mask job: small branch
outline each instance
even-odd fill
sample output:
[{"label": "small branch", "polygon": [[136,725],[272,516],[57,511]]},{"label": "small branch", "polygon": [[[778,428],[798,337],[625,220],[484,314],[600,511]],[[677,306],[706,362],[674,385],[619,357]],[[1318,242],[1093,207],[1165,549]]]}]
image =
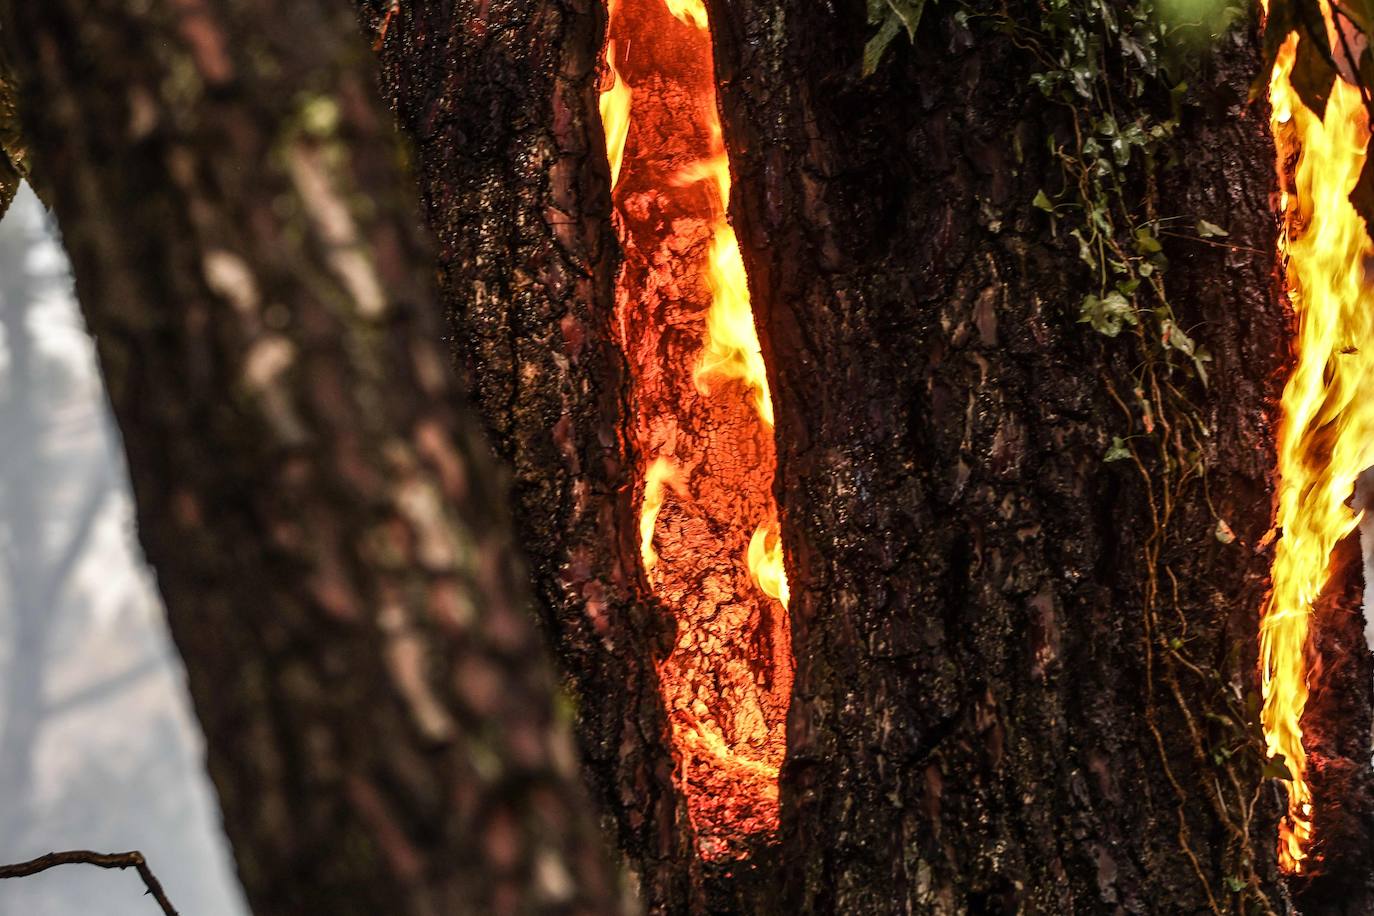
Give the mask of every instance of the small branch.
[{"label": "small branch", "polygon": [[154,898],[166,916],[179,916],[166,896],[160,883],[152,872],[141,852],[135,851],[121,853],[105,854],[84,850],[61,852],[52,852],[26,862],[0,866],[0,879],[26,877],[57,866],[72,864],[89,864],[104,868],[126,869],[131,867],[136,869],[147,888],[146,893]]}]

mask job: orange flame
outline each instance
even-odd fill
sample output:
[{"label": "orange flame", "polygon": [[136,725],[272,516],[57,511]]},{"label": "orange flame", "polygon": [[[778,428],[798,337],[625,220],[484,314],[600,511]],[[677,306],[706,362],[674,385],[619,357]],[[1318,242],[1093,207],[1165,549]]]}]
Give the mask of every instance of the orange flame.
[{"label": "orange flame", "polygon": [[673,461],[659,456],[650,466],[645,476],[644,491],[640,520],[641,552],[642,563],[647,575],[651,574],[658,561],[658,556],[652,542],[655,525],[664,500],[664,484],[670,484],[684,496]]},{"label": "orange flame", "polygon": [[789,603],[789,590],[784,566],[780,534],[776,523],[759,525],[751,537],[747,553],[747,563],[753,580],[761,591],[785,605]]},{"label": "orange flame", "polygon": [[[1278,446],[1277,540],[1272,572],[1272,588],[1260,621],[1260,662],[1264,703],[1262,723],[1270,756],[1282,755],[1293,778],[1288,784],[1288,814],[1280,825],[1279,858],[1284,870],[1300,874],[1309,868],[1313,802],[1301,721],[1314,672],[1308,662],[1310,619],[1314,603],[1326,585],[1331,551],[1358,523],[1357,513],[1346,505],[1358,476],[1374,457],[1374,298],[1367,290],[1363,263],[1373,255],[1365,224],[1348,199],[1363,166],[1369,130],[1358,90],[1337,78],[1322,119],[1304,105],[1291,83],[1298,36],[1290,34],[1278,57],[1270,80],[1271,124],[1278,152],[1283,230],[1279,247],[1286,260],[1286,286],[1298,323],[1296,363],[1283,391]],[[1331,31],[1330,11],[1323,1],[1323,12]]]},{"label": "orange flame", "polygon": [[618,228],[625,256],[617,285],[619,332],[630,369],[636,415],[632,436],[645,461],[639,522],[641,562],[654,596],[676,621],[676,644],[657,664],[660,687],[671,727],[678,777],[701,856],[712,861],[748,855],[754,838],[778,829],[778,772],[785,750],[785,722],[792,677],[785,566],[771,480],[775,459],[772,404],[738,242],[727,218],[731,177],[716,104],[708,18],[700,0],[623,0],[611,3],[606,62],[611,78],[600,99]]},{"label": "orange flame", "polygon": [[715,185],[719,210],[713,223],[707,279],[712,292],[712,305],[707,317],[708,338],[694,376],[702,395],[711,395],[706,377],[715,374],[727,379],[741,379],[751,391],[755,406],[764,422],[772,427],[774,418],[765,365],[755,327],[744,268],[736,236],[727,219],[730,183],[728,162],[718,124],[712,136],[713,156],[684,169],[678,176],[679,183],[688,184],[698,181],[710,181]]},{"label": "orange flame", "polygon": [[704,30],[708,28],[707,14],[702,0],[665,0],[667,7],[673,16],[683,23]]},{"label": "orange flame", "polygon": [[600,94],[599,107],[604,131],[612,189],[618,184],[625,144],[629,129],[632,94],[630,87],[624,82],[615,66],[615,41],[608,41],[605,57],[607,67],[612,79],[611,86]]}]

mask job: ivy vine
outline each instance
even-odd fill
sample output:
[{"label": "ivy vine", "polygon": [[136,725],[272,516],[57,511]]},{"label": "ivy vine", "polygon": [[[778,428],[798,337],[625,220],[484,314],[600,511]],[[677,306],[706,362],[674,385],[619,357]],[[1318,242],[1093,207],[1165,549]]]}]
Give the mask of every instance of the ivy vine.
[{"label": "ivy vine", "polygon": [[[1189,654],[1191,635],[1170,558],[1197,534],[1181,530],[1179,507],[1200,499],[1210,507],[1206,461],[1210,425],[1198,402],[1205,397],[1211,353],[1179,320],[1168,293],[1168,261],[1162,241],[1170,236],[1223,245],[1227,230],[1201,215],[1162,212],[1157,192],[1159,173],[1177,163],[1175,140],[1189,85],[1206,49],[1249,16],[1244,6],[1221,2],[1183,16],[1158,0],[1113,4],[1096,0],[1043,0],[1040,21],[1027,24],[1005,16],[998,25],[1039,64],[1031,83],[1069,114],[1072,138],[1050,140],[1063,185],[1041,191],[1030,203],[1048,214],[1052,231],[1067,231],[1094,287],[1080,302],[1078,320],[1096,333],[1130,347],[1122,374],[1103,378],[1109,395],[1121,410],[1125,434],[1114,436],[1102,460],[1131,466],[1143,487],[1152,527],[1143,543],[1140,574],[1146,681],[1145,714],[1163,777],[1175,794],[1179,842],[1215,912],[1273,912],[1253,852],[1271,841],[1255,837],[1256,814],[1265,784],[1266,751],[1259,723],[1259,693],[1233,681],[1234,658],[1224,671]],[[1186,727],[1196,765],[1214,768],[1219,778],[1199,780],[1214,815],[1227,831],[1221,876],[1204,866],[1194,849],[1187,816],[1190,803],[1155,717],[1160,703],[1171,703]],[[1213,536],[1225,543],[1235,540],[1228,524],[1213,508]]]},{"label": "ivy vine", "polygon": [[[1090,285],[1077,307],[1077,320],[1106,344],[1130,348],[1115,364],[1132,367],[1104,380],[1109,396],[1120,407],[1124,429],[1112,437],[1102,460],[1131,467],[1143,486],[1153,526],[1144,543],[1141,575],[1148,725],[1158,750],[1162,776],[1176,794],[1179,840],[1215,912],[1275,912],[1253,852],[1273,842],[1256,834],[1256,815],[1272,779],[1292,778],[1282,758],[1268,758],[1260,723],[1259,693],[1234,681],[1240,645],[1223,666],[1191,657],[1189,625],[1169,558],[1198,534],[1180,530],[1178,507],[1201,500],[1210,508],[1206,460],[1210,426],[1198,402],[1206,398],[1210,352],[1181,324],[1168,295],[1165,239],[1182,236],[1199,244],[1228,245],[1226,229],[1202,215],[1164,213],[1157,194],[1158,176],[1177,162],[1175,138],[1193,78],[1209,48],[1254,14],[1243,0],[1128,0],[1038,0],[1038,18],[1010,12],[1005,1],[999,13],[962,5],[953,14],[962,26],[979,23],[1006,36],[1035,61],[1031,84],[1066,113],[1072,136],[1050,133],[1047,143],[1059,177],[1026,203],[1046,215],[1050,234],[1070,240]],[[1294,30],[1300,35],[1293,82],[1308,106],[1320,114],[1336,78],[1374,86],[1374,65],[1366,38],[1374,24],[1374,0],[1345,0],[1332,8],[1335,18],[1348,24],[1334,50],[1328,42],[1319,0],[1272,0],[1252,95],[1263,95],[1279,49]],[[1193,850],[1188,825],[1188,800],[1155,719],[1158,698],[1174,705],[1191,741],[1195,762],[1217,774],[1201,781],[1212,811],[1228,833],[1220,876],[1205,867]],[[864,72],[870,74],[897,31],[883,0],[870,0],[870,23],[879,28],[865,49]],[[1359,212],[1374,225],[1374,162],[1369,162],[1352,197]],[[1210,536],[1226,545],[1236,540],[1228,522],[1213,509]],[[1361,87],[1372,114],[1371,94]]]}]

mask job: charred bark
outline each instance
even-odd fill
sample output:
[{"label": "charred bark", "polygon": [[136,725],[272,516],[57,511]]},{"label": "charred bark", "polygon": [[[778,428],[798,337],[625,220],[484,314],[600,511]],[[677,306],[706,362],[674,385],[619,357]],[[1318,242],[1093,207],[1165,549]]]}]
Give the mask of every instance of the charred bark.
[{"label": "charred bark", "polygon": [[[1221,909],[1266,897],[1277,910],[1287,905],[1272,861],[1276,793],[1236,809],[1216,789],[1218,735],[1191,698],[1254,690],[1256,616],[1267,584],[1274,419],[1288,329],[1273,272],[1272,152],[1262,111],[1244,101],[1258,58],[1249,32],[1228,38],[1190,91],[1178,140],[1187,164],[1155,178],[1172,208],[1227,225],[1228,245],[1169,239],[1170,285],[1182,325],[1199,328],[1214,356],[1211,387],[1189,389],[1204,406],[1208,483],[1170,509],[1171,539],[1160,540],[1160,497],[1134,468],[1102,464],[1111,435],[1142,420],[1122,384],[1134,354],[1105,346],[1074,321],[1088,285],[1074,252],[1027,204],[1059,175],[1042,148],[1046,132],[1069,130],[1062,112],[1029,87],[1030,59],[1009,41],[936,17],[870,81],[858,75],[867,28],[859,4],[806,9],[724,0],[710,4],[740,233],[778,409],[779,491],[793,588],[796,671],[779,870],[729,889],[689,881],[691,849],[670,775],[650,660],[666,645],[634,561],[624,372],[611,326],[609,201],[594,115],[595,10],[524,2],[452,11],[441,4],[374,5],[368,20],[382,47],[385,85],[413,142],[430,220],[442,241],[441,272],[458,354],[503,456],[518,469],[517,517],[564,662],[583,699],[582,740],[653,910],[1150,912]],[[1251,883],[1238,894],[1227,871],[1238,857],[1255,860]],[[1186,636],[1187,659],[1164,635]]]},{"label": "charred bark", "polygon": [[[678,788],[655,671],[674,637],[638,566],[633,412],[612,293],[618,261],[596,96],[603,14],[593,2],[363,2],[364,19],[382,54],[383,86],[411,142],[456,357],[500,457],[513,469],[515,524],[531,561],[541,609],[578,704],[578,732],[594,784],[654,912],[1201,912],[1290,905],[1272,860],[1278,793],[1238,784],[1207,703],[1254,691],[1256,621],[1269,564],[1273,426],[1289,328],[1273,272],[1272,151],[1262,110],[1244,100],[1258,57],[1249,31],[1231,35],[1191,84],[1176,141],[1187,161],[1148,180],[1174,211],[1227,226],[1226,243],[1166,238],[1171,300],[1212,351],[1211,384],[1172,378],[1200,407],[1206,480],[1165,495],[1152,486],[1167,452],[1104,464],[1111,437],[1149,424],[1127,383],[1138,352],[1095,336],[1076,320],[1089,284],[1074,248],[1029,202],[1061,176],[1043,141],[1071,129],[1064,112],[1029,85],[1033,62],[1005,33],[935,14],[867,80],[861,77],[865,8],[711,0],[717,78],[734,175],[732,202],[777,410],[778,494],[791,583],[795,675],[779,843],[730,872],[702,868]],[[5,29],[27,83],[25,107],[128,443],[145,543],[166,593],[250,897],[263,912],[610,907],[610,888],[559,747],[561,732],[510,563],[498,494],[469,485],[492,472],[445,380],[421,268],[384,130],[338,20],[314,5],[185,0],[164,16],[62,3],[5,6]],[[1316,736],[1317,783],[1352,786],[1327,824],[1354,861],[1367,860],[1369,667],[1340,586],[1323,610],[1320,649],[1333,678],[1312,702],[1352,731]],[[1364,878],[1298,886],[1303,912],[1374,912]]]},{"label": "charred bark", "polygon": [[551,635],[580,706],[578,732],[591,777],[640,881],[641,896],[652,910],[687,907],[700,883],[689,824],[673,779],[673,762],[654,663],[673,645],[672,618],[654,603],[640,568],[635,493],[638,456],[633,454],[627,372],[615,322],[614,281],[620,258],[611,224],[610,185],[598,105],[598,68],[606,14],[596,0],[568,4],[531,0],[390,3],[363,2],[364,20],[381,54],[383,86],[414,149],[414,163],[430,226],[438,240],[439,275],[455,357],[501,457],[514,469],[515,516]]},{"label": "charred bark", "polygon": [[157,573],[208,745],[210,766],[249,899],[257,913],[614,912],[613,881],[579,783],[569,734],[532,620],[489,453],[449,379],[411,193],[401,178],[389,116],[374,97],[371,65],[347,10],[328,3],[189,0],[164,4],[54,2],[0,4],[7,51],[23,81],[22,112],[33,154],[41,161],[127,449],[144,547]]},{"label": "charred bark", "polygon": [[1362,603],[1365,590],[1360,534],[1353,534],[1337,545],[1330,562],[1331,579],[1313,614],[1315,674],[1305,716],[1304,743],[1308,750],[1316,808],[1313,819],[1316,864],[1310,877],[1294,880],[1295,899],[1302,913],[1341,916],[1374,912],[1374,871],[1368,866],[1374,853],[1374,774],[1371,770],[1371,732],[1374,722],[1369,696],[1374,679],[1374,661],[1367,647]]},{"label": "charred bark", "polygon": [[[1136,354],[1101,343],[1075,321],[1089,281],[1074,251],[1029,204],[1039,189],[1057,186],[1059,171],[1044,151],[1046,132],[1065,131],[1064,113],[1029,85],[1033,64],[1004,34],[929,14],[913,47],[896,51],[871,80],[859,77],[866,27],[861,3],[799,8],[750,0],[713,0],[718,78],[735,176],[733,206],[777,407],[780,499],[791,584],[796,676],[783,781],[782,883],[788,912],[1198,912],[1245,905],[1229,885],[1225,862],[1240,847],[1257,863],[1254,886],[1277,910],[1285,905],[1273,861],[1275,800],[1246,817],[1213,791],[1215,735],[1194,704],[1218,691],[1254,689],[1256,616],[1266,590],[1275,408],[1285,360],[1286,320],[1274,275],[1273,154],[1262,107],[1245,101],[1259,58],[1248,30],[1227,39],[1190,90],[1177,143],[1186,163],[1159,178],[1169,210],[1228,226],[1228,246],[1167,239],[1170,293],[1184,327],[1197,327],[1215,356],[1208,390],[1193,382],[1188,394],[1204,406],[1208,482],[1172,507],[1174,536],[1157,556],[1161,499],[1134,468],[1102,463],[1112,434],[1142,421],[1130,391],[1120,389]],[[1193,670],[1163,634],[1183,633]],[[1165,586],[1155,599],[1143,583],[1147,564]],[[1214,536],[1220,518],[1235,532],[1232,543]],[[1014,21],[1040,13],[1017,6],[1005,12]]]}]

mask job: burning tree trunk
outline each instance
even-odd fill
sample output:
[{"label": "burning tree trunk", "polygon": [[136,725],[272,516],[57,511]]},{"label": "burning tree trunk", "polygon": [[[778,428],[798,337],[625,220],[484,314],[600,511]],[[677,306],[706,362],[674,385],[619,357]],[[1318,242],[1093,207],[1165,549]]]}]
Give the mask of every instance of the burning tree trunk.
[{"label": "burning tree trunk", "polygon": [[[598,84],[596,8],[513,1],[496,5],[374,4],[367,19],[382,48],[386,85],[416,148],[429,215],[444,242],[441,258],[458,358],[522,483],[517,509],[566,666],[585,700],[581,734],[651,908],[829,912],[1156,909],[1284,908],[1273,852],[1280,798],[1260,777],[1256,637],[1270,561],[1276,402],[1288,360],[1289,325],[1274,272],[1273,153],[1262,105],[1246,104],[1246,89],[1261,63],[1251,29],[1228,35],[1185,93],[1170,142],[1183,166],[1136,168],[1124,179],[1151,208],[1140,213],[1131,258],[1168,267],[1168,301],[1149,313],[1130,347],[1105,340],[1074,319],[1120,331],[1083,259],[1107,266],[1059,224],[1064,151],[1084,126],[1102,148],[1132,142],[1104,121],[1083,125],[1036,86],[1047,68],[1022,25],[1041,20],[1039,8],[928,15],[915,44],[864,79],[860,65],[871,28],[858,5],[792,7],[736,0],[709,3],[735,222],[776,405],[776,480],[790,583],[795,671],[777,841],[744,846],[728,868],[705,870],[689,775],[665,767],[675,708],[665,629],[681,652],[684,617],[655,586],[666,499],[701,500],[673,490],[679,452],[663,467],[642,366],[682,364],[677,335],[696,332],[662,301],[686,299],[675,270],[719,233],[674,227],[683,168],[709,151],[673,35],[706,22],[693,2],[615,2]],[[1108,98],[1141,76],[1123,64],[1102,73]],[[635,309],[655,314],[662,330],[638,343]],[[634,515],[647,519],[644,562],[634,569]],[[643,298],[640,277],[658,265],[668,285]],[[619,274],[611,250],[611,213],[625,254]],[[648,231],[682,243],[656,255]],[[602,172],[598,101],[611,165]],[[1368,684],[1345,699],[1368,710]],[[1363,848],[1348,848],[1328,864],[1359,860]],[[654,103],[678,115],[654,123]],[[1170,349],[1156,369],[1145,354]]]},{"label": "burning tree trunk", "polygon": [[1221,222],[1231,231],[1226,245],[1163,238],[1179,327],[1201,327],[1213,356],[1210,391],[1194,384],[1188,396],[1206,400],[1208,484],[1164,493],[1156,484],[1170,451],[1106,465],[1114,429],[1148,436],[1155,391],[1132,392],[1134,350],[1102,346],[1071,314],[1097,288],[1070,239],[1057,238],[1031,201],[1057,181],[1044,136],[1073,136],[1062,111],[1032,85],[1036,65],[1010,41],[943,16],[865,83],[854,67],[865,37],[859,15],[786,14],[766,4],[721,1],[718,44],[728,141],[736,156],[739,224],[766,353],[778,393],[779,478],[792,588],[797,671],[783,790],[783,858],[791,904],[805,911],[875,911],[894,898],[918,910],[1152,911],[1160,900],[1183,911],[1230,905],[1239,889],[1274,894],[1272,864],[1239,881],[1245,860],[1262,861],[1273,841],[1210,758],[1217,738],[1200,714],[1226,683],[1251,684],[1256,613],[1264,593],[1272,442],[1269,410],[1283,357],[1284,325],[1271,273],[1274,227],[1267,201],[1273,178],[1263,112],[1244,103],[1256,57],[1250,40],[1234,40],[1218,54],[1202,105],[1189,107],[1176,140],[1188,166],[1160,176],[1171,213]]},{"label": "burning tree trunk", "polygon": [[60,223],[127,447],[143,542],[157,573],[208,745],[210,765],[249,900],[257,913],[615,912],[614,888],[584,797],[509,539],[499,479],[449,380],[411,194],[401,179],[391,121],[374,96],[371,66],[348,11],[327,3],[186,2],[134,5],[110,2],[0,3],[7,47],[23,80],[24,120]]},{"label": "burning tree trunk", "polygon": [[[1282,801],[1259,734],[1258,624],[1273,554],[1275,420],[1293,331],[1275,273],[1274,154],[1266,113],[1245,91],[1261,62],[1252,28],[1231,29],[1182,84],[1166,84],[1151,4],[987,4],[920,14],[921,3],[772,4],[751,0],[574,0],[362,2],[398,119],[411,139],[458,363],[514,481],[514,512],[551,636],[573,689],[588,770],[653,912],[1276,912],[1292,908],[1274,856]],[[558,766],[547,679],[518,613],[496,505],[465,482],[485,467],[429,355],[438,333],[395,301],[425,295],[374,112],[320,7],[185,0],[164,18],[121,12],[112,0],[78,17],[73,3],[10,5],[5,25],[28,79],[34,148],[53,189],[127,438],[149,553],[159,566],[250,892],[264,911],[611,905],[566,771]],[[1316,650],[1330,679],[1313,694],[1313,790],[1345,793],[1316,815],[1327,875],[1297,886],[1305,913],[1374,911],[1367,882],[1369,672],[1347,574],[1335,576],[1318,610]],[[503,723],[485,756],[462,726]],[[905,25],[915,44],[880,47]]]},{"label": "burning tree trunk", "polygon": [[365,22],[381,53],[384,86],[414,147],[421,193],[438,245],[439,274],[459,364],[500,456],[515,470],[514,510],[554,643],[577,690],[582,745],[593,782],[616,822],[622,843],[641,876],[641,895],[653,907],[688,901],[696,859],[667,744],[668,719],[659,697],[654,663],[674,640],[673,626],[653,603],[639,564],[635,456],[623,449],[630,424],[626,359],[619,346],[613,303],[617,267],[605,149],[597,114],[602,21],[595,3],[558,4],[512,0],[495,4],[429,2],[394,4],[377,0],[363,4]]}]

